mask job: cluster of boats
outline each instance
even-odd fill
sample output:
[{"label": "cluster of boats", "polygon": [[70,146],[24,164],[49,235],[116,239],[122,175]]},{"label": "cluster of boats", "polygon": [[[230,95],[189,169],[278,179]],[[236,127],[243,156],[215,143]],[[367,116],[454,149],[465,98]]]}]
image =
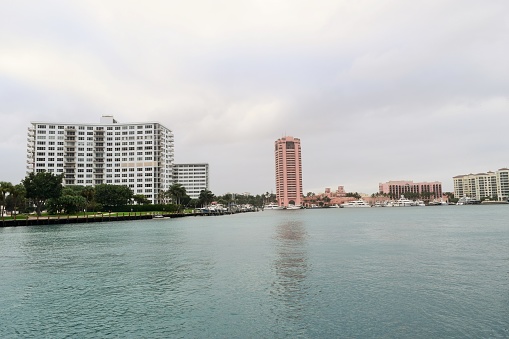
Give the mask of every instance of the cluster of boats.
[{"label": "cluster of boats", "polygon": [[481,201],[474,198],[466,197],[461,197],[456,204],[457,205],[476,205],[481,203]]},{"label": "cluster of boats", "polygon": [[205,206],[201,208],[197,209],[197,211],[196,212],[204,214],[219,214],[228,213],[247,212],[251,212],[256,210],[256,208],[252,205],[248,204],[238,205],[233,205],[233,204],[228,207],[226,207],[221,204],[212,204],[214,205]]},{"label": "cluster of boats", "polygon": [[[378,201],[373,204],[368,203],[362,199],[347,202],[339,205],[337,204],[329,206],[327,207],[331,208],[356,208],[379,207],[398,207],[427,206],[422,200],[415,200],[413,201],[406,198],[402,195],[400,199],[396,200],[388,201]],[[264,209],[278,210],[287,209],[299,209],[303,207],[291,205],[287,207],[280,206],[275,203],[271,203],[264,206]],[[439,201],[435,201],[429,202],[429,206],[435,206],[448,205],[448,203],[441,200]],[[308,208],[322,208],[316,205],[312,205]]]},{"label": "cluster of boats", "polygon": [[376,204],[371,205],[361,199],[354,201],[352,201],[339,205],[344,208],[357,207],[401,207],[422,206],[426,206],[422,200],[417,200],[413,201],[408,199],[401,195],[401,199],[390,201],[378,201],[374,203]]}]

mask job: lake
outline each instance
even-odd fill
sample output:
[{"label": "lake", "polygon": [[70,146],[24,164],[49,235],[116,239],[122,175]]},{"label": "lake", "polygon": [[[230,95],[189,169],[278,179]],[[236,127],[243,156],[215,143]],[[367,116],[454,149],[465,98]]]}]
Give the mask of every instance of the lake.
[{"label": "lake", "polygon": [[349,209],[320,209],[289,211],[267,211],[223,216],[82,224],[0,228],[0,338],[52,337],[241,338],[356,338],[509,337],[509,206],[455,206]]}]

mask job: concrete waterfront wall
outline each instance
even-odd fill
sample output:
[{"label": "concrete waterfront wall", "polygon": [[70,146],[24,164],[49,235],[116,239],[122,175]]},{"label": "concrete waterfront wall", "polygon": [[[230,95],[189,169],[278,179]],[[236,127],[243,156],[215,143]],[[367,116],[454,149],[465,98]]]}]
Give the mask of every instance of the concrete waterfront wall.
[{"label": "concrete waterfront wall", "polygon": [[151,219],[154,217],[148,214],[146,215],[129,215],[107,214],[109,215],[77,216],[69,216],[47,217],[33,217],[25,219],[7,220],[0,220],[0,227],[26,226],[47,225],[78,223],[105,222],[114,221],[137,220]]}]

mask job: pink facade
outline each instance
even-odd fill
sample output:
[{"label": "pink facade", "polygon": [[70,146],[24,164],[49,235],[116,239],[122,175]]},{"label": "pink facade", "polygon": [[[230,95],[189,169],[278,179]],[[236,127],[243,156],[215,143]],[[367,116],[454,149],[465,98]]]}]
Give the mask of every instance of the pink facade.
[{"label": "pink facade", "polygon": [[330,188],[325,188],[325,192],[307,196],[303,198],[303,205],[306,207],[312,207],[313,205],[322,206],[339,205],[349,201],[353,201],[358,199],[351,197],[346,197],[346,193],[343,186],[338,186],[338,188],[335,192]]},{"label": "pink facade", "polygon": [[287,136],[277,140],[275,143],[275,156],[276,178],[276,197],[280,206],[287,206],[291,204],[298,206],[302,205],[303,192],[302,191],[302,175],[301,152],[300,139]]},{"label": "pink facade", "polygon": [[414,194],[419,194],[424,199],[437,199],[442,198],[442,186],[441,182],[421,182],[415,183],[412,181],[391,181],[379,184],[379,193],[387,194],[393,198],[398,198],[402,195],[409,193]]}]

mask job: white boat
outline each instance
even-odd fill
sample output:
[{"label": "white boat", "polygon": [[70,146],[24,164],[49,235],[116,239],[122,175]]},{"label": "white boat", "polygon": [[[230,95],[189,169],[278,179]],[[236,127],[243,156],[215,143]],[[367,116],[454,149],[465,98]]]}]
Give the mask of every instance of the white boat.
[{"label": "white boat", "polygon": [[341,207],[348,208],[358,208],[371,207],[371,205],[370,205],[363,200],[361,199],[359,199],[359,200],[347,202],[343,204],[341,204]]},{"label": "white boat", "polygon": [[481,201],[474,198],[466,197],[461,197],[456,204],[457,205],[467,205],[480,204],[481,202]]},{"label": "white boat", "polygon": [[301,206],[300,205],[296,205],[290,204],[285,208],[288,210],[294,210],[301,209]]},{"label": "white boat", "polygon": [[421,200],[417,200],[414,202],[414,206],[424,207],[426,206],[424,202]]},{"label": "white boat", "polygon": [[330,205],[329,208],[339,208],[341,207],[337,204],[333,204],[335,205]]},{"label": "white boat", "polygon": [[410,200],[405,198],[404,195],[401,195],[401,198],[394,202],[393,205],[395,207],[406,207],[415,206],[414,202]]},{"label": "white boat", "polygon": [[271,202],[270,204],[264,205],[264,209],[275,210],[279,210],[283,209],[283,207],[276,204],[277,203]]}]

